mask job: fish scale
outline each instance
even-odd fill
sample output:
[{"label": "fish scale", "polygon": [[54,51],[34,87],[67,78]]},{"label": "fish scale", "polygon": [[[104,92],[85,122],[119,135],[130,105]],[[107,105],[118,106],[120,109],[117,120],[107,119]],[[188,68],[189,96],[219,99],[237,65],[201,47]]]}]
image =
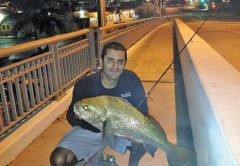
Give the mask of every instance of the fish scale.
[{"label": "fish scale", "polygon": [[159,146],[163,143],[159,142],[160,141],[165,138],[165,133],[163,137],[162,134],[162,128],[157,127],[151,123],[150,124],[151,121],[148,116],[146,116],[140,112],[135,110],[137,109],[134,107],[129,103],[128,103],[120,98],[114,97],[108,97],[109,99],[106,104],[108,107],[105,109],[110,113],[106,113],[111,116],[106,118],[112,120],[108,122],[112,125],[109,127],[109,131],[108,131],[108,127],[106,128],[106,132],[112,132],[115,130],[114,132],[119,134],[123,132],[122,136],[128,135],[128,138],[137,140],[138,142],[143,140],[141,139],[143,139],[149,143],[147,144],[152,144],[152,142],[156,142]]}]

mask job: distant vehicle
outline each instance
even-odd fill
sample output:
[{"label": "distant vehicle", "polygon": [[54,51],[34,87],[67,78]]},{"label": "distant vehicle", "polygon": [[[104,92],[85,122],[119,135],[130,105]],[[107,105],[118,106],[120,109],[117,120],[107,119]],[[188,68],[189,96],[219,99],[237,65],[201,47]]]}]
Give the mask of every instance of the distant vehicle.
[{"label": "distant vehicle", "polygon": [[215,2],[213,1],[212,0],[209,4],[209,10],[214,11],[218,10],[217,9],[217,6]]},{"label": "distant vehicle", "polygon": [[208,5],[205,1],[203,2],[199,2],[195,4],[196,8],[201,9],[208,9]]}]

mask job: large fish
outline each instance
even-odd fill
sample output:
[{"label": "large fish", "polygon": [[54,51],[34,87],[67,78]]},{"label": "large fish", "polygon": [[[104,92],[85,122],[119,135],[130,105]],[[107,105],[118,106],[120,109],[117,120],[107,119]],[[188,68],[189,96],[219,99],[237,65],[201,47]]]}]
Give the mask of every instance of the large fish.
[{"label": "large fish", "polygon": [[148,115],[143,114],[123,98],[110,96],[100,96],[96,97],[86,98],[75,103],[74,107],[74,111],[77,116],[81,119],[86,121],[97,128],[102,131],[104,125],[104,131],[111,134],[129,139],[137,142],[142,144],[148,153],[155,155],[151,153],[153,148],[160,148],[165,151],[170,165],[175,166],[190,166],[194,165],[194,154],[189,150],[179,146],[173,144],[168,141],[165,133],[163,129],[158,122]]}]

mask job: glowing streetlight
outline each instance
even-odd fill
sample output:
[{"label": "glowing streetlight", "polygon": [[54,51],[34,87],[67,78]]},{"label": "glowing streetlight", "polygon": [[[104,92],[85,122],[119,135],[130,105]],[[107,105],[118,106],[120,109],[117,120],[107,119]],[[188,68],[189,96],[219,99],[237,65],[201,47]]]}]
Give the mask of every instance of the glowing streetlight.
[{"label": "glowing streetlight", "polygon": [[0,14],[0,24],[5,17],[5,15],[1,13]]}]

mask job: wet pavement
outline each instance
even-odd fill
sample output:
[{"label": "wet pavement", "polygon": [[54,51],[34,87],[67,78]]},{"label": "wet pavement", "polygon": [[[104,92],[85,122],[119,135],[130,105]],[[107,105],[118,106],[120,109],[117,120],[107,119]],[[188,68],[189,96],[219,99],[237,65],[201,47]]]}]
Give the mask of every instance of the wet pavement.
[{"label": "wet pavement", "polygon": [[[148,99],[149,112],[161,125],[165,130],[168,140],[173,143],[180,145],[189,149],[194,150],[193,147],[191,129],[188,113],[184,87],[180,67],[177,59],[176,62],[166,73],[159,83],[153,89]],[[146,92],[149,91],[164,72],[173,59],[175,54],[172,32],[172,26],[170,23],[166,23],[158,27],[151,37],[147,39],[141,47],[128,58],[127,68],[136,72],[142,80]],[[12,162],[8,166],[46,166],[50,165],[49,161],[49,157],[53,149],[63,136],[70,128],[70,126],[66,120],[65,115],[63,115],[56,120],[35,140]],[[153,159],[148,153],[140,160],[140,166],[152,166],[159,165],[166,166],[168,165],[165,153],[160,149],[158,149]],[[113,154],[116,158],[119,166],[128,166],[129,151],[126,155],[121,155],[111,150],[107,150],[109,154]]]}]

